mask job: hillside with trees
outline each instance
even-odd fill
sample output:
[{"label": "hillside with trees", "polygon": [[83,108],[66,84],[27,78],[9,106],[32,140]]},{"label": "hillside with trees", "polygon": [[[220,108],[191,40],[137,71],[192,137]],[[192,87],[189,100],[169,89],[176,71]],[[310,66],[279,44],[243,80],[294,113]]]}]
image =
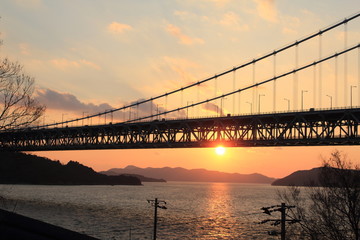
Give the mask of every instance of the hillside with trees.
[{"label": "hillside with trees", "polygon": [[141,185],[140,179],[134,176],[121,175],[117,176],[108,176],[96,172],[92,169],[74,161],[69,161],[65,166],[58,161],[53,161],[49,159],[33,155],[16,152],[0,152],[0,184],[30,184],[53,185]]},{"label": "hillside with trees", "polygon": [[319,178],[322,168],[320,167],[318,168],[314,168],[310,170],[300,170],[293,173],[283,178],[275,180],[272,184],[274,186],[318,186],[320,185]]}]

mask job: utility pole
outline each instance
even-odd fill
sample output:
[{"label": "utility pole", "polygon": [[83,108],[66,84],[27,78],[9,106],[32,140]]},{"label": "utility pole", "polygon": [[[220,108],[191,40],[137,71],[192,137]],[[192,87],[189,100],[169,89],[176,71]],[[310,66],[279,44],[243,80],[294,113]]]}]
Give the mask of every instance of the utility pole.
[{"label": "utility pole", "polygon": [[281,203],[281,240],[285,240],[286,232],[286,216],[285,212],[286,208],[285,203]]},{"label": "utility pole", "polygon": [[152,205],[150,206],[154,206],[154,223],[153,236],[153,240],[156,240],[157,232],[157,209],[159,208],[163,209],[167,209],[167,207],[163,205],[158,205],[161,204],[165,204],[166,206],[166,202],[164,201],[159,200],[156,198],[153,200],[148,200],[146,201]]},{"label": "utility pole", "polygon": [[[280,234],[281,236],[281,240],[285,240],[286,238],[286,221],[290,224],[297,223],[301,220],[297,219],[286,220],[286,210],[293,208],[295,208],[295,206],[287,206],[285,203],[281,203],[281,205],[276,205],[268,207],[264,207],[260,209],[263,210],[265,214],[271,215],[272,211],[273,212],[279,211],[281,214],[281,218],[279,219],[267,219],[260,222],[259,224],[263,224],[268,222],[272,222],[271,225],[275,226],[280,224],[281,230]],[[268,234],[271,235],[277,235],[280,233],[275,230],[276,231],[269,231]]]}]

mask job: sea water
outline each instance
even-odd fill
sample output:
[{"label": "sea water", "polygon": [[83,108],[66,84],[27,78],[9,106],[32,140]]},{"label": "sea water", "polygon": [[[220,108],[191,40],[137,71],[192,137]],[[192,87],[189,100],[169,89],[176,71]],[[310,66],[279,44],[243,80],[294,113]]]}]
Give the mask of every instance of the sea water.
[{"label": "sea water", "polygon": [[[277,192],[283,188],[260,184],[212,183],[169,182],[167,183],[146,183],[142,186],[55,186],[33,185],[0,185],[0,196],[5,196],[5,200],[0,202],[2,208],[27,216],[101,239],[152,239],[154,230],[154,207],[146,200],[152,200],[156,198],[167,203],[162,203],[167,209],[158,208],[157,239],[278,239],[278,237],[268,236],[267,231],[274,230],[280,231],[279,226],[272,226],[268,224],[259,224],[259,222],[270,217],[262,212],[261,208],[280,204]],[[280,213],[274,213],[271,218],[280,218]]]}]

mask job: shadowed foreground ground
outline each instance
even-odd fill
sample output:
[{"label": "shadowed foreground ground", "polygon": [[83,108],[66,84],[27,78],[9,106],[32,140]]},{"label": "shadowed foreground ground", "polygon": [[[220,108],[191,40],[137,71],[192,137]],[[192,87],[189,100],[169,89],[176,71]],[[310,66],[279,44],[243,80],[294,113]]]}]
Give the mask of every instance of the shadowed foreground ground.
[{"label": "shadowed foreground ground", "polygon": [[23,239],[32,240],[84,240],[98,240],[98,239],[72,231],[34,219],[10,212],[0,209],[0,239],[23,240]]}]

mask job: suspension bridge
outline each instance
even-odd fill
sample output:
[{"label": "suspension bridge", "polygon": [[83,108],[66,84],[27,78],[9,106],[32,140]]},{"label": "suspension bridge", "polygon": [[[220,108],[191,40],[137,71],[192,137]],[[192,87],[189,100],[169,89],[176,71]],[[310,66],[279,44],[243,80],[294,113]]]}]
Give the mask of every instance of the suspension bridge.
[{"label": "suspension bridge", "polygon": [[[318,31],[259,57],[254,58],[239,65],[201,80],[189,82],[187,85],[151,98],[138,100],[121,107],[87,115],[83,111],[80,117],[47,124],[45,123],[18,129],[8,129],[0,132],[0,150],[23,151],[106,149],[174,148],[213,147],[220,145],[231,147],[298,146],[343,145],[360,145],[359,127],[360,115],[360,74],[360,44],[359,40],[360,12]],[[351,27],[358,31],[350,31]]]}]

